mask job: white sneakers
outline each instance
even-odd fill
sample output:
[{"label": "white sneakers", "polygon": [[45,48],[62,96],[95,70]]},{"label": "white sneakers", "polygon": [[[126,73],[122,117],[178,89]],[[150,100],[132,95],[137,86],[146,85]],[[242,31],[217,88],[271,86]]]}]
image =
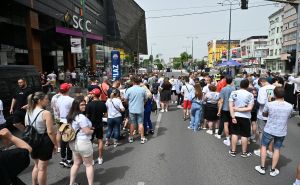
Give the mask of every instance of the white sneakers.
[{"label": "white sneakers", "polygon": [[[261,174],[264,175],[266,172],[265,168],[264,168],[260,166],[255,166],[255,170]],[[278,169],[274,169],[272,170],[271,168],[269,175],[270,173],[270,176],[274,177],[278,175],[279,174],[279,170]]]},{"label": "white sneakers", "polygon": [[[267,157],[269,158],[273,158],[273,153],[271,151],[267,150]],[[260,149],[256,149],[258,150],[254,150],[254,152],[253,152],[255,155],[260,157]]]},{"label": "white sneakers", "polygon": [[141,138],[141,139],[140,143],[143,144],[148,141],[147,140],[146,138]]},{"label": "white sneakers", "polygon": [[207,130],[206,133],[212,135],[213,133],[213,131],[211,130]]},{"label": "white sneakers", "polygon": [[101,165],[103,164],[103,158],[98,158],[98,164]]},{"label": "white sneakers", "polygon": [[227,146],[230,146],[231,142],[230,144],[230,140],[227,139],[222,142]]},{"label": "white sneakers", "polygon": [[163,108],[162,110],[159,111],[161,112],[165,112]]},{"label": "white sneakers", "polygon": [[214,136],[218,139],[221,139],[221,135],[218,135],[217,132]]}]

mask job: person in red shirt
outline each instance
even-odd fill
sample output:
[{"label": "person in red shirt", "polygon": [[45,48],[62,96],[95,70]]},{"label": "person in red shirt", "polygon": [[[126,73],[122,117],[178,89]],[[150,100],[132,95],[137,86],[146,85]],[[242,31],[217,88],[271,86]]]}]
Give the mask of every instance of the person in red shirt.
[{"label": "person in red shirt", "polygon": [[104,76],[103,79],[103,84],[102,82],[99,86],[101,91],[100,99],[101,101],[106,102],[106,101],[108,98],[108,90],[110,86],[110,84],[108,78],[109,77]]},{"label": "person in red shirt", "polygon": [[223,75],[222,74],[221,79],[217,84],[217,92],[220,92],[222,89],[223,88],[227,85],[225,77],[225,75]]}]

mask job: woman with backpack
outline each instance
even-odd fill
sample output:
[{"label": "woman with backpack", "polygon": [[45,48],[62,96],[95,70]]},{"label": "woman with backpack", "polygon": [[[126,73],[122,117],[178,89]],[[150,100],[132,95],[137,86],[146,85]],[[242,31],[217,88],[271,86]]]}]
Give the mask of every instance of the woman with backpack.
[{"label": "woman with backpack", "polygon": [[71,149],[73,153],[73,157],[74,163],[71,168],[70,175],[70,185],[74,185],[76,177],[81,164],[84,164],[86,168],[86,175],[88,180],[88,184],[91,185],[93,184],[94,177],[93,158],[93,148],[91,140],[92,134],[94,133],[94,129],[91,122],[83,113],[86,107],[86,103],[83,96],[79,96],[74,99],[67,118],[68,123],[71,123],[74,130],[76,134],[75,139],[69,143]]},{"label": "woman with backpack", "polygon": [[47,172],[48,162],[52,157],[53,152],[58,150],[57,149],[56,134],[51,113],[45,109],[49,102],[48,96],[41,92],[36,92],[28,96],[28,107],[27,112],[25,118],[25,126],[33,126],[36,131],[40,136],[40,142],[36,146],[32,146],[32,151],[31,156],[34,161],[34,167],[32,173],[32,184],[47,185]]}]

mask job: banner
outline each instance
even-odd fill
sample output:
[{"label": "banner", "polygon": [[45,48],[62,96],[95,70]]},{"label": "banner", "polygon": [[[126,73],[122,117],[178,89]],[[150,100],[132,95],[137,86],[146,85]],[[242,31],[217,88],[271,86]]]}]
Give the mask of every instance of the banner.
[{"label": "banner", "polygon": [[112,50],[111,52],[112,68],[112,78],[114,82],[115,80],[120,78],[121,77],[121,73],[120,58],[120,52],[116,50]]},{"label": "banner", "polygon": [[72,38],[70,39],[71,43],[71,53],[82,53],[81,40],[81,38]]}]

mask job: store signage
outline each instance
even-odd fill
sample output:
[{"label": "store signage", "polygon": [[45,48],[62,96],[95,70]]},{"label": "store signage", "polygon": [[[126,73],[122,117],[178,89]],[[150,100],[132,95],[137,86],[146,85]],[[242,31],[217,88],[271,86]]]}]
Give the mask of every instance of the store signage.
[{"label": "store signage", "polygon": [[81,38],[72,38],[70,39],[71,45],[71,53],[82,53],[81,42]]},{"label": "store signage", "polygon": [[87,32],[92,32],[91,27],[90,29],[91,23],[91,21],[90,20],[86,20],[84,24],[83,22],[83,18],[81,17],[76,16],[78,15],[73,15],[73,19],[72,17],[73,23],[73,27],[76,29],[80,28],[78,29],[83,30],[83,26],[85,26],[85,30],[89,31]]},{"label": "store signage", "polygon": [[112,68],[112,75],[113,81],[120,78],[121,77],[121,73],[120,58],[120,52],[116,50],[112,50],[111,52]]}]

